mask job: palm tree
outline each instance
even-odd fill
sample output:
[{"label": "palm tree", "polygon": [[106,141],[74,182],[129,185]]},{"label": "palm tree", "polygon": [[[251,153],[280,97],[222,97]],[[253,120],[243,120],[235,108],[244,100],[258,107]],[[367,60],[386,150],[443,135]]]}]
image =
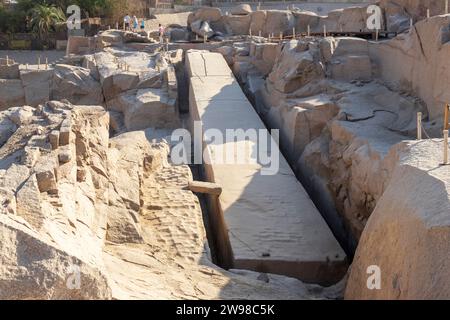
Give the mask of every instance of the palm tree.
[{"label": "palm tree", "polygon": [[62,24],[66,19],[64,12],[59,8],[52,5],[51,6],[44,4],[39,4],[34,7],[30,10],[31,18],[30,23],[33,31],[38,35],[40,40],[47,44],[49,39],[49,34],[51,31],[55,31],[57,26]]}]

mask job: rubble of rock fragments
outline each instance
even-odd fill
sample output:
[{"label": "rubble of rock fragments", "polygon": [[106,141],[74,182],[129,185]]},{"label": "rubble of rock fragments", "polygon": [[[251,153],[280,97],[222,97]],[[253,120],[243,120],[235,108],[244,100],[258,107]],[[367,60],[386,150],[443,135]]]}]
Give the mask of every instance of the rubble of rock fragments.
[{"label": "rubble of rock fragments", "polygon": [[[448,137],[442,138],[449,84],[450,16],[439,1],[383,0],[375,2],[383,11],[382,32],[368,30],[366,5],[333,10],[324,15],[299,9],[261,10],[242,4],[225,11],[215,7],[202,7],[187,15],[186,26],[171,25],[163,42],[155,32],[106,30],[93,37],[70,37],[65,58],[53,64],[23,65],[10,58],[0,60],[0,299],[436,299],[449,298],[449,194]],[[278,128],[279,136],[270,136],[270,154],[277,156],[277,171],[267,174],[268,167],[259,163],[222,163],[216,159],[216,147],[227,145],[235,151],[257,146],[250,140],[219,141],[209,138],[208,129],[224,135],[229,130],[257,130],[264,132]],[[174,131],[193,135],[187,145],[199,141],[202,163],[177,163],[172,153],[176,148]],[[368,268],[375,266],[381,270],[381,288],[373,290],[367,286]]]}]

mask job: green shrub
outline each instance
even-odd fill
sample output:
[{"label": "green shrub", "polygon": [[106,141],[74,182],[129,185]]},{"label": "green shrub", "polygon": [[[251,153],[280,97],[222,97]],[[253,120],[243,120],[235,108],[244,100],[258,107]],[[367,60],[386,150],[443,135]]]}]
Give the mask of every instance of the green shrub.
[{"label": "green shrub", "polygon": [[[38,15],[50,17],[49,19],[61,22],[65,19],[66,8],[73,4],[79,5],[83,17],[99,17],[106,18],[112,21],[120,21],[122,17],[126,12],[127,8],[127,0],[17,0],[17,4],[10,9],[7,9],[0,5],[0,32],[7,33],[29,32],[33,31],[44,37],[44,34],[54,31],[54,24],[42,18],[39,24],[36,19]],[[42,32],[38,30],[43,28],[48,31]],[[41,23],[41,27],[36,26]]]}]

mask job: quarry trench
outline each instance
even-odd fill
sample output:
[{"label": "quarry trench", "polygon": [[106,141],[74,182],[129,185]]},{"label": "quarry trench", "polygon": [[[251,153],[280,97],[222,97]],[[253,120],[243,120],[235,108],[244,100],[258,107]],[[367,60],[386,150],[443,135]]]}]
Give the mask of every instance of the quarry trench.
[{"label": "quarry trench", "polygon": [[[296,178],[303,186],[347,256],[348,262],[352,261],[360,237],[369,217],[374,211],[380,198],[384,197],[384,192],[390,181],[390,176],[400,157],[402,146],[397,146],[400,142],[413,139],[414,129],[410,124],[416,111],[423,111],[423,105],[408,95],[401,94],[376,81],[352,81],[345,79],[346,84],[331,81],[328,90],[333,100],[321,111],[331,115],[320,124],[320,133],[312,137],[311,124],[307,122],[309,140],[296,158],[292,156],[292,142],[282,132],[280,144],[281,154],[287,159],[290,171],[295,173]],[[213,261],[219,266],[228,269],[232,268],[247,269],[260,272],[286,275],[297,278],[305,282],[317,283],[327,286],[334,284],[346,273],[347,267],[339,264],[329,265],[322,274],[292,273],[293,269],[302,270],[321,269],[321,265],[304,266],[279,263],[267,264],[264,257],[255,257],[253,253],[245,252],[243,256],[252,257],[247,260],[241,256],[237,259],[238,263],[231,257],[236,253],[233,249],[239,246],[250,247],[249,242],[231,230],[221,209],[222,204],[215,199],[202,195],[200,199],[205,220],[205,227]],[[245,93],[246,100],[267,129],[283,129],[283,122],[279,122],[266,113],[260,111],[268,106],[261,103],[256,91],[249,90],[249,81],[241,81],[248,75],[239,68],[232,67],[233,74],[238,81],[239,88]],[[197,44],[183,44],[184,60],[176,68],[179,85],[178,91],[180,111],[186,115],[192,110],[192,93],[185,68],[188,49],[195,49]],[[216,102],[226,108],[226,98],[208,84],[201,88],[201,97],[194,99],[194,106],[208,118],[209,111],[202,110],[204,101],[225,100]],[[317,141],[321,145],[326,144],[332,166],[328,168],[330,174],[318,183],[314,176],[323,174],[317,157],[322,153],[321,147],[317,149]],[[211,168],[197,167],[192,169],[195,178],[210,182],[216,182],[211,176]],[[198,44],[199,48],[216,52],[221,50],[216,44]],[[211,90],[220,98],[204,97],[207,90]],[[369,110],[362,112],[357,110],[362,100]],[[203,76],[191,72],[190,77],[209,77],[206,69]],[[200,68],[207,68],[206,58],[202,56]],[[229,73],[223,74],[218,73],[216,77],[230,77]],[[335,191],[328,191],[326,185],[331,185]],[[361,167],[360,163],[372,163],[372,167],[366,165]],[[337,272],[331,279],[323,274],[332,274]],[[266,75],[262,78],[267,83],[270,76]],[[312,96],[317,95],[311,85]],[[242,43],[236,43],[240,51]],[[217,70],[226,70],[221,65]],[[272,88],[275,98],[278,93]],[[227,53],[221,52],[226,60]],[[317,88],[324,85],[317,82]],[[435,126],[435,121],[431,121],[431,126]],[[302,195],[300,191],[292,195]],[[346,188],[344,195],[339,194]],[[232,84],[225,81],[227,87]],[[231,229],[235,228],[231,220]],[[224,114],[225,123],[228,115]],[[393,99],[393,103],[385,99]],[[212,81],[222,80],[214,78]]]},{"label": "quarry trench", "polygon": [[[313,186],[308,186],[307,178],[303,176],[297,169],[297,164],[290,161],[288,161],[290,167],[296,174],[297,179],[303,186],[308,193],[311,199],[327,223],[334,235],[345,252],[350,264],[352,260],[357,246],[357,241],[354,237],[345,227],[341,217],[336,211],[331,215],[329,213],[330,209],[327,208],[329,200],[322,200],[320,194],[323,190],[315,190]],[[243,91],[251,103],[253,108],[257,113],[258,109],[255,101],[245,84],[240,81],[238,81]],[[270,125],[270,120],[258,113],[263,122],[268,130],[279,129],[279,128]],[[288,159],[288,152],[286,149],[286,141],[280,140],[280,149],[284,156]],[[240,79],[240,74],[235,74],[236,78]],[[361,119],[359,120],[354,120],[352,121],[368,120],[366,119]],[[372,115],[367,118],[373,117]]]},{"label": "quarry trench", "polygon": [[[334,235],[345,252],[351,264],[358,242],[359,236],[362,230],[356,232],[352,230],[346,225],[341,213],[336,209],[344,207],[344,199],[336,201],[330,208],[331,199],[323,198],[323,190],[317,188],[308,181],[309,177],[305,176],[298,167],[298,163],[290,160],[288,142],[281,135],[280,148],[283,155],[288,161],[289,166],[305,189],[332,231]],[[261,108],[255,100],[254,93],[249,92],[248,84],[241,81],[242,77],[239,70],[232,69],[233,73],[251,105],[267,129],[280,129],[279,126],[275,126],[271,123],[271,119],[262,115],[260,111]],[[185,55],[187,50],[195,49],[217,52],[221,46],[233,45],[234,41],[228,41],[224,43],[194,41],[189,43],[170,43],[170,49],[182,48]],[[178,97],[182,103],[180,106],[180,111],[188,113],[188,107],[186,103],[188,95],[188,84],[185,69],[177,67],[177,76],[182,86],[181,93]],[[352,122],[363,122],[374,118],[377,113],[389,113],[395,116],[396,112],[389,110],[389,108],[373,109],[370,115],[359,117],[350,117],[345,114],[345,121]],[[376,202],[371,204],[371,209],[364,214],[366,219],[371,214],[375,207]],[[410,133],[400,132],[404,139],[411,139],[414,137]],[[224,268],[228,267],[230,263],[217,263]],[[207,181],[204,173],[198,176]],[[213,246],[216,250],[220,251],[219,247]],[[344,152],[346,150],[341,150],[341,157]],[[207,230],[208,234],[214,232]],[[328,179],[332,180],[333,176]],[[210,216],[211,212],[206,215]],[[220,252],[216,255],[220,256]],[[241,44],[238,40],[237,43]]]},{"label": "quarry trench", "polygon": [[[321,266],[320,258],[315,256],[319,252],[329,252],[327,246],[338,247],[327,228],[320,220],[320,216],[313,204],[293,174],[291,169],[283,158],[281,171],[287,173],[286,185],[276,185],[283,181],[269,176],[265,179],[255,175],[253,179],[260,180],[257,184],[267,198],[261,198],[253,190],[253,181],[238,193],[226,194],[241,184],[240,180],[250,172],[239,172],[239,165],[227,167],[227,175],[222,176],[220,165],[204,165],[202,169],[204,181],[224,183],[224,195],[217,199],[209,199],[208,214],[213,236],[214,247],[219,266],[226,268],[240,268],[287,275],[297,277],[303,281],[330,285],[336,283],[345,274],[346,262],[331,262]],[[187,67],[192,82],[190,92],[199,96],[189,96],[191,117],[202,120],[206,127],[232,129],[244,125],[243,130],[254,127],[266,130],[266,128],[243,94],[239,86],[221,56],[213,53],[204,55],[198,60],[195,56],[197,52],[186,53],[191,57]],[[274,228],[274,235],[269,234],[261,238],[267,245],[272,242],[277,243],[275,234],[290,233],[287,244],[280,243],[276,253],[279,257],[272,261],[271,255],[262,251],[254,241],[252,237],[258,233],[258,227],[253,228],[248,226],[242,231],[242,219],[249,219],[245,216],[256,216],[247,221],[250,225],[255,223],[258,215],[265,219],[264,215],[272,212],[262,208],[269,204],[277,206],[279,204],[266,201],[278,191],[270,191],[270,188],[292,188],[292,192],[287,192],[290,200],[281,200],[279,207],[273,207],[273,212],[282,213],[287,209],[286,204],[293,200],[295,211],[291,211],[294,219],[298,220],[300,230],[291,227],[276,229],[278,224],[285,225],[281,217],[263,222],[264,228]],[[290,255],[300,254],[295,262],[289,262],[291,258],[282,257],[284,250],[291,247],[298,235],[307,239],[312,236],[308,241],[317,241],[318,250],[312,245],[305,245],[299,242],[303,250],[293,249]],[[201,88],[200,94],[196,93],[195,81],[204,77],[208,79],[208,72],[202,69],[213,65],[218,68],[209,72],[213,74],[210,80],[206,80],[207,88]],[[305,222],[317,235],[313,236],[302,226]],[[236,181],[228,181],[231,170],[238,170],[234,174]],[[213,120],[216,112],[223,122],[219,124]],[[240,111],[242,119],[237,122],[232,120]],[[303,262],[304,256],[308,251],[312,255]],[[230,220],[230,214],[237,215],[236,221]],[[343,253],[339,252],[334,258],[340,260]],[[237,105],[240,109],[231,108],[232,104]],[[211,86],[210,82],[216,82],[218,86]],[[227,203],[229,197],[236,200]],[[247,203],[261,203],[255,206]],[[224,110],[228,112],[220,116]],[[211,94],[210,99],[205,96]],[[300,218],[304,215],[308,218]],[[199,116],[194,114],[200,112]]]},{"label": "quarry trench", "polygon": [[[70,37],[67,57],[43,68],[0,58],[0,229],[3,270],[0,274],[0,298],[149,299],[371,299],[450,298],[449,219],[450,166],[442,164],[442,147],[448,151],[441,126],[442,106],[448,100],[450,15],[436,15],[423,20],[406,9],[399,18],[397,9],[383,1],[387,30],[395,28],[396,38],[373,41],[352,37],[304,37],[275,41],[270,34],[290,36],[292,25],[304,32],[308,22],[314,25],[313,35],[319,34],[325,22],[349,31],[361,29],[366,7],[337,10],[327,16],[288,10],[259,10],[241,15],[223,15],[218,8],[201,8],[189,15],[187,28],[173,33],[187,41],[170,43],[163,47],[148,35],[109,29],[93,37]],[[215,142],[204,135],[210,129],[223,133],[229,130],[279,130],[280,144],[268,142],[267,151],[279,157],[278,170],[266,177],[262,163],[230,164],[214,161]],[[202,164],[175,163],[173,133],[182,129],[198,140],[203,158]],[[209,27],[226,32],[222,42],[192,43],[187,40],[200,31],[195,26],[214,17],[218,20]],[[83,276],[80,290],[66,290],[66,270],[76,261]],[[367,285],[368,265],[382,269],[381,290],[371,290]],[[236,150],[243,150],[248,143],[255,150],[257,144],[242,136],[228,143]],[[36,280],[46,275],[46,291]],[[260,31],[265,36],[251,36],[250,28]],[[415,139],[421,132],[427,139]]]},{"label": "quarry trench", "polygon": [[[353,236],[350,231],[345,228],[342,221],[342,217],[336,212],[330,215],[328,205],[320,196],[321,190],[314,190],[314,187],[308,186],[307,180],[301,175],[292,161],[288,161],[289,166],[296,175],[297,179],[305,188],[314,204],[318,209],[346,254],[350,263],[356,248],[357,241]],[[212,235],[226,233],[226,227],[220,222],[218,227],[216,222],[211,222],[212,209],[207,196],[203,195],[199,195],[203,214],[207,221],[205,221],[205,229],[211,252],[211,257],[216,264],[227,269],[234,266],[230,259],[222,257],[231,255],[230,248],[224,248],[217,244],[224,241],[223,239],[217,239]],[[186,72],[185,57],[183,61],[175,64],[175,69],[177,80],[177,84],[178,108],[182,119],[183,127],[186,127],[186,118],[189,113],[189,80]],[[207,49],[211,46],[214,51],[218,48],[218,43],[190,43],[176,44],[170,44],[170,50],[176,50],[181,47],[184,57],[188,50],[194,48]],[[205,170],[200,166],[191,166],[194,178],[201,180],[207,181]],[[258,112],[258,107],[255,102],[244,83],[238,81],[242,90],[246,95],[254,110]],[[266,129],[276,129],[277,127],[271,126],[270,120],[258,113],[258,117],[262,120]],[[285,147],[286,143],[283,139],[280,142],[281,153],[289,160],[288,152]],[[369,119],[374,116],[367,116],[366,118],[353,120],[351,121],[360,121]],[[240,81],[241,75],[235,72],[235,77]],[[384,110],[374,110],[374,112],[384,111],[391,112]],[[245,241],[238,240],[246,245]],[[224,254],[221,250],[229,253]],[[272,269],[271,272],[278,273]],[[263,268],[258,270],[266,270]]]}]

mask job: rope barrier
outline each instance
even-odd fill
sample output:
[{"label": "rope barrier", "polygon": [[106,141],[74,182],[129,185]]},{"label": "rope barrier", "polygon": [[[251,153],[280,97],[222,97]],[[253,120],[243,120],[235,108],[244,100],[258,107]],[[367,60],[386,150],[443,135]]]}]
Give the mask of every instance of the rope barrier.
[{"label": "rope barrier", "polygon": [[423,132],[428,140],[432,140],[430,141],[437,144],[440,144],[440,142],[435,141],[432,139],[436,139],[438,138],[434,138],[430,137],[430,136],[425,129],[422,123],[421,124],[422,132]]}]

